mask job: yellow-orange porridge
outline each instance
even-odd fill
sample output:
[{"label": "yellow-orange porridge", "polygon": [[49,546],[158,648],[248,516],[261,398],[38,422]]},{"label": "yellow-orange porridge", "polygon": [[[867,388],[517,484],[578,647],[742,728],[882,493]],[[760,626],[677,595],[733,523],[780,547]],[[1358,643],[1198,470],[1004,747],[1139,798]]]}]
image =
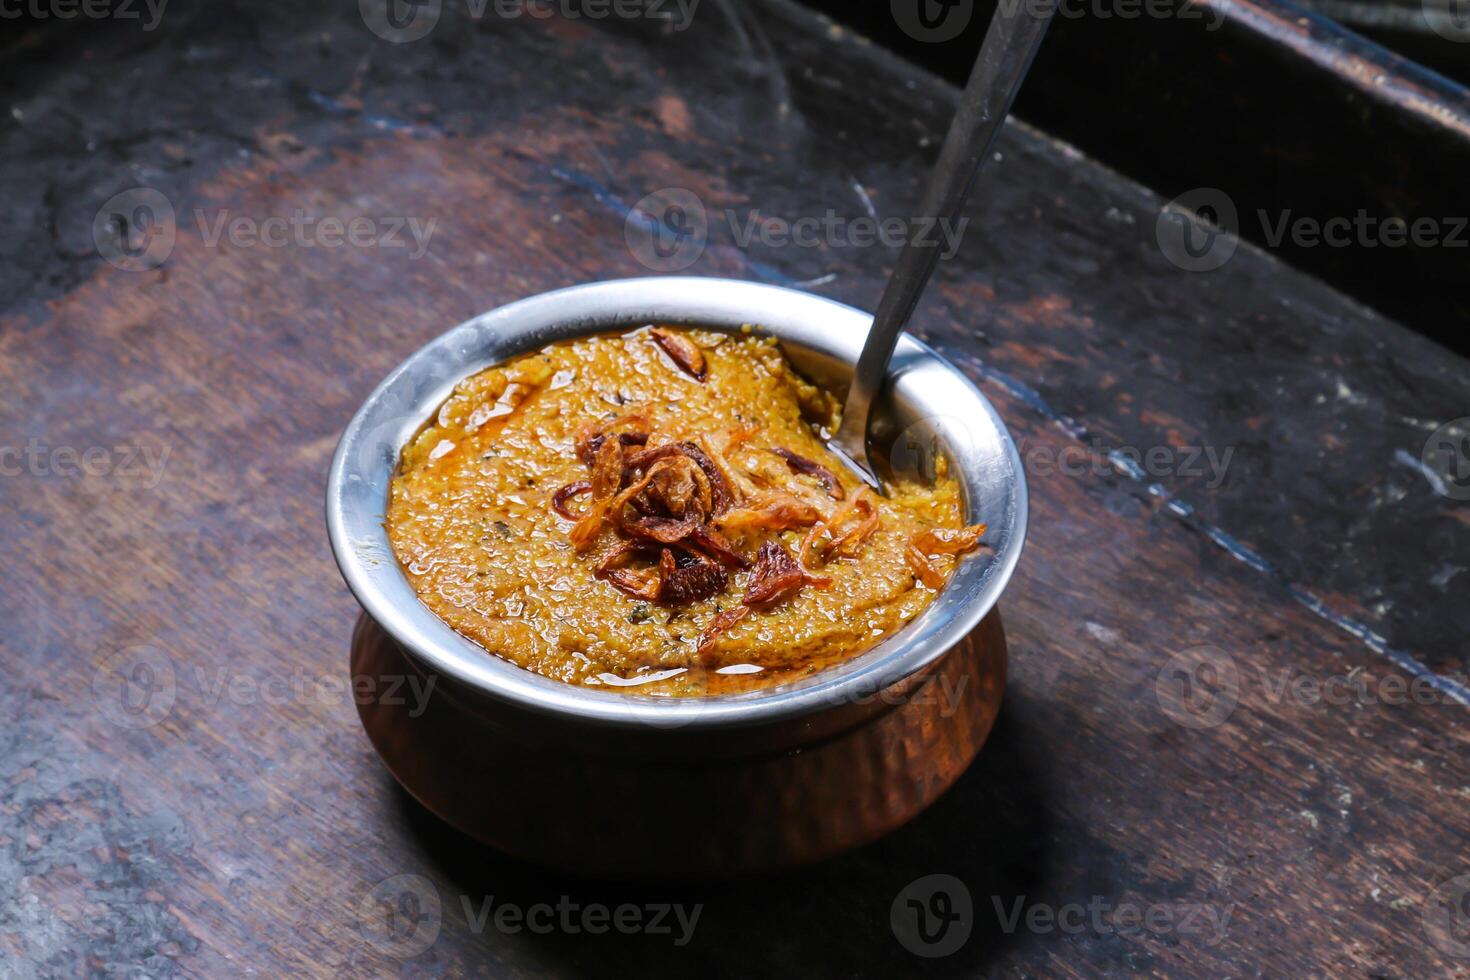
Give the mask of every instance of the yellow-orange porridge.
[{"label": "yellow-orange porridge", "polygon": [[560,681],[641,693],[683,696],[727,693],[796,679],[861,653],[911,620],[932,600],[964,553],[975,548],[984,527],[963,527],[958,486],[943,467],[933,487],[896,479],[882,498],[861,484],[825,446],[820,434],[834,430],[839,402],[795,373],[773,340],[756,336],[656,327],[559,343],[482,372],[462,382],[428,426],[406,447],[391,489],[386,523],[394,551],[422,601],[458,632],[506,660]]}]

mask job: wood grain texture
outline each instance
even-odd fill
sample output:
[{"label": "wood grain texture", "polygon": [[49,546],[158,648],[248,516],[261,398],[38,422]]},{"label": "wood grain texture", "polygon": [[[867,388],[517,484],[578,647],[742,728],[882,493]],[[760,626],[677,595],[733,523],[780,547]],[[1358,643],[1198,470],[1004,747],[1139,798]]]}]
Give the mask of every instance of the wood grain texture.
[{"label": "wood grain texture", "polygon": [[[1025,127],[1009,126],[958,258],[944,267],[916,328],[981,383],[1031,457],[1033,532],[1005,606],[1012,675],[998,727],[971,771],[921,819],[869,848],[789,877],[724,885],[589,882],[511,863],[462,841],[397,791],[367,744],[342,681],[356,608],[333,568],[320,515],[325,469],[338,433],[368,390],[407,353],[456,322],[511,299],[584,280],[646,274],[625,242],[627,209],[658,188],[690,188],[710,211],[785,217],[903,213],[937,144],[950,91],[786,5],[707,3],[684,33],[644,23],[471,19],[454,3],[428,39],[392,46],[368,34],[352,6],[180,4],[149,37],[115,23],[28,69],[0,148],[14,202],[0,333],[0,446],[32,452],[0,481],[4,684],[0,749],[0,960],[24,974],[61,975],[139,968],[151,974],[572,975],[618,969],[726,974],[1275,975],[1463,975],[1464,917],[1433,928],[1470,872],[1466,709],[1440,675],[1463,670],[1470,517],[1409,466],[1433,426],[1470,411],[1467,365],[1246,246],[1214,275],[1181,273],[1160,255],[1152,235],[1160,200]],[[885,248],[741,247],[722,217],[694,271],[795,283],[871,307],[893,253]],[[693,937],[500,930],[475,918],[488,896],[498,903],[703,903]],[[409,248],[209,243],[218,217],[264,219],[304,215],[438,220],[422,258]],[[177,243],[160,269],[129,274],[96,259],[89,229],[102,201],[138,184],[160,189],[177,212]],[[896,940],[889,913],[905,887],[935,872],[960,878],[973,900],[973,934],[953,956],[923,960]],[[1177,471],[1135,480],[1106,461],[1116,449],[1236,447],[1221,485]],[[438,899],[437,933],[422,950],[375,934],[377,904],[405,890]],[[1296,680],[1406,679],[1421,670],[1419,703],[1312,703]],[[1118,931],[1123,907],[1154,911],[1149,925]],[[677,826],[608,846],[653,847]],[[1047,926],[1044,913],[1075,906],[1091,911]],[[69,458],[96,446],[87,476]],[[1016,901],[1038,916],[1008,925]]]}]

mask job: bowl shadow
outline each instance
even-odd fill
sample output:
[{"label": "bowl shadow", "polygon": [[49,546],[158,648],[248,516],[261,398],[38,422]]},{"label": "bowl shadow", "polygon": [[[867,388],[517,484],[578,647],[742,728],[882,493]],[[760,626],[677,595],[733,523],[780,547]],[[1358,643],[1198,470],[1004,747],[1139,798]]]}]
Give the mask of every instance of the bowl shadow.
[{"label": "bowl shadow", "polygon": [[[432,866],[444,907],[439,952],[449,937],[460,949],[482,949],[495,961],[525,963],[560,976],[602,972],[614,964],[620,972],[749,976],[793,972],[815,976],[900,975],[920,971],[937,975],[975,975],[997,960],[1016,938],[1005,914],[1048,877],[1048,813],[1044,796],[1045,761],[1029,747],[1041,743],[1003,708],[986,744],[970,768],[930,809],[892,834],[856,851],[785,873],[726,881],[591,878],[550,870],[508,857],[463,835],[397,788],[397,817]],[[948,896],[935,912],[961,908],[957,892],[967,892],[971,912],[968,936],[952,954],[934,956],[960,939],[936,922],[919,922],[901,938],[895,924],[925,912],[898,897],[911,883],[931,875],[950,875],[963,885],[944,884]],[[638,907],[641,927],[587,932],[579,915],[593,905],[613,910],[626,903]],[[516,915],[498,924],[497,911],[511,906],[523,913],[537,905],[550,905],[534,932]],[[666,828],[651,828],[649,840],[620,842],[621,846],[653,848]],[[932,944],[916,937],[926,927]]]}]

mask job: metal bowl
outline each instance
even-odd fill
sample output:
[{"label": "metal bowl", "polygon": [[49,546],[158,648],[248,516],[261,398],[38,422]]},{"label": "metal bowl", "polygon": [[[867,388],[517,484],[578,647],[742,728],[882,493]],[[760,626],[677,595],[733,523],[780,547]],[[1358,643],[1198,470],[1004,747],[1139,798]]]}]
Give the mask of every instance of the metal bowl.
[{"label": "metal bowl", "polygon": [[[383,694],[358,698],[360,714],[376,748],[404,787],[434,812],[474,837],[523,857],[586,871],[715,874],[767,869],[812,860],[872,839],[914,816],[958,778],[988,734],[1003,690],[1006,646],[994,606],[1020,558],[1027,519],[1026,485],[1016,448],[995,410],[969,380],[925,344],[902,336],[877,411],[876,441],[901,469],[924,469],[933,450],[943,451],[962,487],[967,521],[987,523],[986,550],[964,561],[928,609],[898,633],[858,657],[797,682],[748,693],[692,699],[661,698],[567,685],[524,670],[460,636],[419,601],[395,559],[383,524],[389,486],[402,448],[465,376],[560,340],[647,323],[670,323],[735,332],[748,325],[776,337],[798,370],[838,391],[845,387],[871,316],[828,299],[772,286],[720,279],[652,278],[593,283],[517,301],[459,325],[413,354],[371,394],[341,437],[326,491],[328,529],[339,568],[366,613],[352,644],[359,690]],[[423,702],[386,692],[429,689]]]}]

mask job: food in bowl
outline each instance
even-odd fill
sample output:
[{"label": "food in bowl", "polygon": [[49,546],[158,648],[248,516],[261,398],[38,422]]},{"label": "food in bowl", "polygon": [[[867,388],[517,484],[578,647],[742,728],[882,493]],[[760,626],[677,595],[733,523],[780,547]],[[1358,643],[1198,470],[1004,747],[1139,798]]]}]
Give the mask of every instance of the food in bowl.
[{"label": "food in bowl", "polygon": [[977,548],[986,528],[963,524],[960,489],[940,457],[932,485],[895,476],[883,498],[858,481],[826,447],[823,436],[835,430],[840,404],[832,394],[798,375],[770,337],[648,326],[622,335],[598,335],[555,344],[465,379],[403,452],[391,486],[386,526],[396,556],[420,599],[457,632],[504,659],[544,676],[575,684],[664,696],[728,694],[795,680],[864,652],[917,616],[943,587],[963,555]]}]

